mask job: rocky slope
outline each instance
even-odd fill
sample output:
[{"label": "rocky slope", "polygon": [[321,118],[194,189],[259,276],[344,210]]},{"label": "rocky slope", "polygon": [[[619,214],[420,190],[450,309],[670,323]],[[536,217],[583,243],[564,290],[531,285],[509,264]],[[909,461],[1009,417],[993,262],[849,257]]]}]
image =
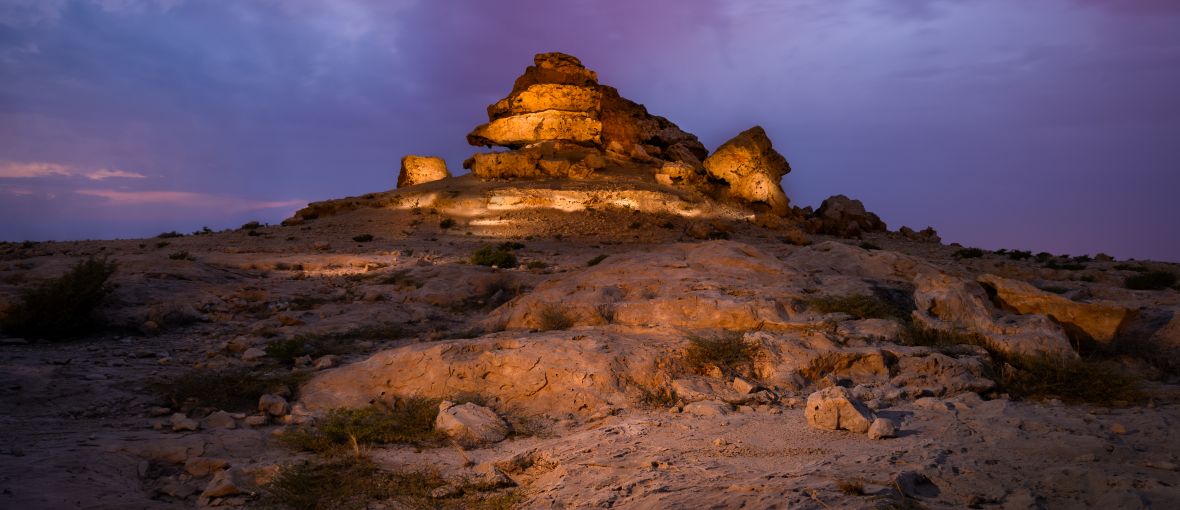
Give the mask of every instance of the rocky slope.
[{"label": "rocky slope", "polygon": [[934,231],[893,231],[855,200],[834,196],[816,209],[792,207],[779,183],[790,167],[759,128],[744,132],[711,154],[691,135],[622,97],[572,56],[542,53],[468,140],[508,148],[469,159],[470,175],[452,177],[440,159],[407,157],[396,190],[309,205],[281,225],[153,239],[0,245],[0,316],[14,316],[29,289],[93,255],[117,260],[113,291],[95,312],[104,325],[83,339],[48,343],[2,331],[0,350],[0,505],[15,508],[158,508],[290,506],[332,507],[712,508],[1169,508],[1180,505],[1180,444],[1173,429],[1180,418],[1180,291],[1127,289],[1128,278],[1179,270],[1174,264],[974,250],[940,244]]}]

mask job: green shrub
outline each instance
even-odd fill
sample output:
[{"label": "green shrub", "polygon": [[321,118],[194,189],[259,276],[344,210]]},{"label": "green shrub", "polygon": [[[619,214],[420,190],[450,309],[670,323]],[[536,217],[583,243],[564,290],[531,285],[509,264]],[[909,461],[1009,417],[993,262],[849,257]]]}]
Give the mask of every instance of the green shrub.
[{"label": "green shrub", "polygon": [[600,263],[605,260],[609,255],[601,254],[587,261],[587,266],[590,267],[594,266]]},{"label": "green shrub", "polygon": [[449,229],[455,226],[456,224],[455,220],[451,218],[446,218],[440,221],[439,226],[442,229]]},{"label": "green shrub", "polygon": [[540,309],[538,318],[541,331],[566,330],[573,326],[576,319],[558,304],[550,304]]},{"label": "green shrub", "polygon": [[470,259],[471,263],[484,266],[493,266],[501,268],[514,268],[518,266],[518,262],[516,256],[509,250],[503,249],[503,246],[495,246],[487,245],[480,248],[473,253]]},{"label": "green shrub", "polygon": [[715,366],[725,372],[743,371],[751,369],[759,351],[759,347],[756,343],[745,341],[741,332],[726,332],[709,338],[693,335],[688,337],[689,343],[683,359],[685,365],[690,371],[703,374],[709,370],[711,366]]},{"label": "green shrub", "polygon": [[538,260],[529,261],[526,267],[529,269],[544,269],[548,267],[548,265],[546,262]]},{"label": "green shrub", "polygon": [[313,425],[305,425],[286,431],[280,438],[281,442],[294,449],[324,453],[368,445],[401,443],[422,445],[439,443],[444,437],[434,429],[440,399],[416,398],[398,399],[392,406],[374,405],[357,409],[334,409]]},{"label": "green shrub", "polygon": [[812,298],[804,301],[809,307],[823,313],[845,313],[857,319],[899,319],[904,320],[907,314],[892,304],[876,296],[870,295],[853,295],[849,296],[825,297]]},{"label": "green shrub", "polygon": [[375,237],[371,234],[362,234],[353,237],[352,240],[359,243],[364,243],[371,242]]},{"label": "green shrub", "polygon": [[169,259],[174,260],[195,260],[195,258],[191,256],[189,252],[185,250],[182,250],[169,254]]},{"label": "green shrub", "polygon": [[190,407],[207,407],[230,411],[251,411],[256,409],[260,396],[270,393],[290,393],[305,380],[307,376],[286,371],[275,374],[262,373],[245,368],[220,369],[194,369],[167,379],[160,379],[150,383],[148,388],[160,398],[169,403],[175,408]]},{"label": "green shrub", "polygon": [[981,249],[977,248],[964,248],[958,250],[954,252],[953,257],[960,259],[973,258],[982,258],[985,252]]},{"label": "green shrub", "polygon": [[10,335],[53,340],[59,340],[84,336],[90,333],[99,323],[93,316],[93,311],[111,291],[108,281],[118,265],[110,259],[91,257],[77,263],[61,276],[41,283],[22,292],[18,301],[3,319],[3,329]]},{"label": "green shrub", "polygon": [[1177,276],[1173,273],[1165,271],[1148,271],[1136,275],[1130,276],[1125,279],[1125,284],[1126,288],[1136,290],[1161,290],[1177,284]]}]

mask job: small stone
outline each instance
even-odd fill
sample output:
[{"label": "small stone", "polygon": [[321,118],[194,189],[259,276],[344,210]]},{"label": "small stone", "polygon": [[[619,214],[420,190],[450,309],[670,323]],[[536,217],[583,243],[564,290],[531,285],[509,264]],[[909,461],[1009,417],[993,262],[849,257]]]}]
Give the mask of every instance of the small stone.
[{"label": "small stone", "polygon": [[170,408],[159,406],[154,406],[149,409],[149,416],[154,417],[160,417],[169,415],[173,412]]},{"label": "small stone", "polygon": [[1120,423],[1114,423],[1110,428],[1111,432],[1117,435],[1126,435],[1127,431],[1126,427]]},{"label": "small stone", "polygon": [[250,343],[246,339],[245,337],[237,337],[227,342],[226,341],[225,350],[232,353],[242,353],[251,347]]},{"label": "small stone", "polygon": [[319,358],[315,359],[312,365],[314,369],[319,370],[323,370],[334,367],[336,362],[335,356],[331,355],[326,355]]},{"label": "small stone", "polygon": [[253,415],[246,417],[243,421],[247,426],[254,427],[265,426],[269,420],[269,416],[265,414],[258,415]]},{"label": "small stone", "polygon": [[312,361],[312,356],[306,355],[295,358],[293,361],[294,366],[299,367],[305,367],[310,365]]},{"label": "small stone", "polygon": [[188,474],[197,477],[203,477],[208,476],[229,466],[229,462],[223,459],[208,457],[194,457],[185,461],[184,471]]},{"label": "small stone", "polygon": [[202,499],[207,499],[237,495],[248,491],[243,487],[245,485],[241,478],[240,470],[236,469],[226,469],[217,472],[201,494]]},{"label": "small stone", "polygon": [[730,445],[731,443],[723,438],[717,438],[712,441],[712,445],[720,447]]},{"label": "small stone", "polygon": [[753,393],[759,389],[758,385],[741,377],[735,377],[732,384],[735,390],[744,395]]},{"label": "small stone", "polygon": [[867,433],[869,438],[875,440],[896,437],[896,426],[893,421],[885,418],[876,418],[870,426]]},{"label": "small stone", "polygon": [[258,410],[272,416],[283,416],[289,413],[290,408],[286,399],[281,396],[272,394],[267,394],[260,397],[258,406]]},{"label": "small stone", "polygon": [[198,421],[188,418],[184,413],[174,413],[170,419],[171,429],[174,431],[196,431],[199,427]]},{"label": "small stone", "polygon": [[866,433],[872,424],[875,416],[859,402],[853,399],[847,389],[839,386],[834,386],[812,393],[807,399],[805,413],[808,425],[812,428],[828,430],[847,430],[859,433]]},{"label": "small stone", "polygon": [[261,359],[266,356],[265,351],[259,348],[250,348],[245,351],[241,354],[241,359],[246,362],[252,362],[257,361]]},{"label": "small stone", "polygon": [[462,444],[475,445],[499,442],[506,438],[509,432],[508,424],[493,411],[485,407],[472,403],[457,405],[448,401],[443,401],[439,406],[439,413],[435,422],[435,429],[440,431]]},{"label": "small stone", "polygon": [[207,429],[236,429],[236,422],[232,415],[224,411],[218,411],[209,415],[204,421],[204,427]]}]

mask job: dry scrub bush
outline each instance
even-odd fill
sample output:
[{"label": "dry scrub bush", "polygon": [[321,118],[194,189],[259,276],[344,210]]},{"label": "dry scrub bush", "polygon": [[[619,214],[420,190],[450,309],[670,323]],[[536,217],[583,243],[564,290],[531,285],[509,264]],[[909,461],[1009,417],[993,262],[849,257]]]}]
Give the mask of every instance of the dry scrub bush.
[{"label": "dry scrub bush", "polygon": [[78,263],[61,276],[41,283],[22,292],[18,301],[8,312],[3,321],[3,329],[10,335],[53,340],[60,340],[84,336],[91,333],[100,324],[93,315],[94,310],[111,291],[108,281],[118,267],[116,263],[105,258],[91,257]]}]

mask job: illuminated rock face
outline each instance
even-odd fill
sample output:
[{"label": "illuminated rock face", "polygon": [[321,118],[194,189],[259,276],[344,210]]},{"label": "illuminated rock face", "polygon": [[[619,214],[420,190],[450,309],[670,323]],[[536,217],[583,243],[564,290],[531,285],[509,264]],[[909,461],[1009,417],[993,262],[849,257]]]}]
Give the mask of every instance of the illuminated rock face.
[{"label": "illuminated rock face", "polygon": [[[621,97],[614,88],[600,85],[595,72],[585,68],[577,58],[559,53],[536,54],[534,62],[516,81],[509,95],[488,108],[489,123],[478,126],[467,138],[470,144],[478,146],[499,146],[526,152],[523,157],[477,154],[464,165],[483,178],[557,177],[583,178],[604,167],[608,158],[624,163],[631,162],[656,164],[660,161],[679,161],[698,168],[707,151],[694,135],[681,130],[667,119],[649,114],[645,107]],[[544,148],[531,150],[537,144],[550,144]]]},{"label": "illuminated rock face", "polygon": [[397,184],[398,188],[435,181],[451,177],[443,158],[412,155],[408,155],[402,158]]},{"label": "illuminated rock face", "polygon": [[763,128],[756,126],[741,133],[724,144],[704,161],[704,166],[710,177],[725,181],[729,187],[729,191],[734,197],[751,204],[761,204],[777,214],[785,214],[789,209],[789,202],[780,185],[781,178],[792,170],[786,159],[774,149]]}]

